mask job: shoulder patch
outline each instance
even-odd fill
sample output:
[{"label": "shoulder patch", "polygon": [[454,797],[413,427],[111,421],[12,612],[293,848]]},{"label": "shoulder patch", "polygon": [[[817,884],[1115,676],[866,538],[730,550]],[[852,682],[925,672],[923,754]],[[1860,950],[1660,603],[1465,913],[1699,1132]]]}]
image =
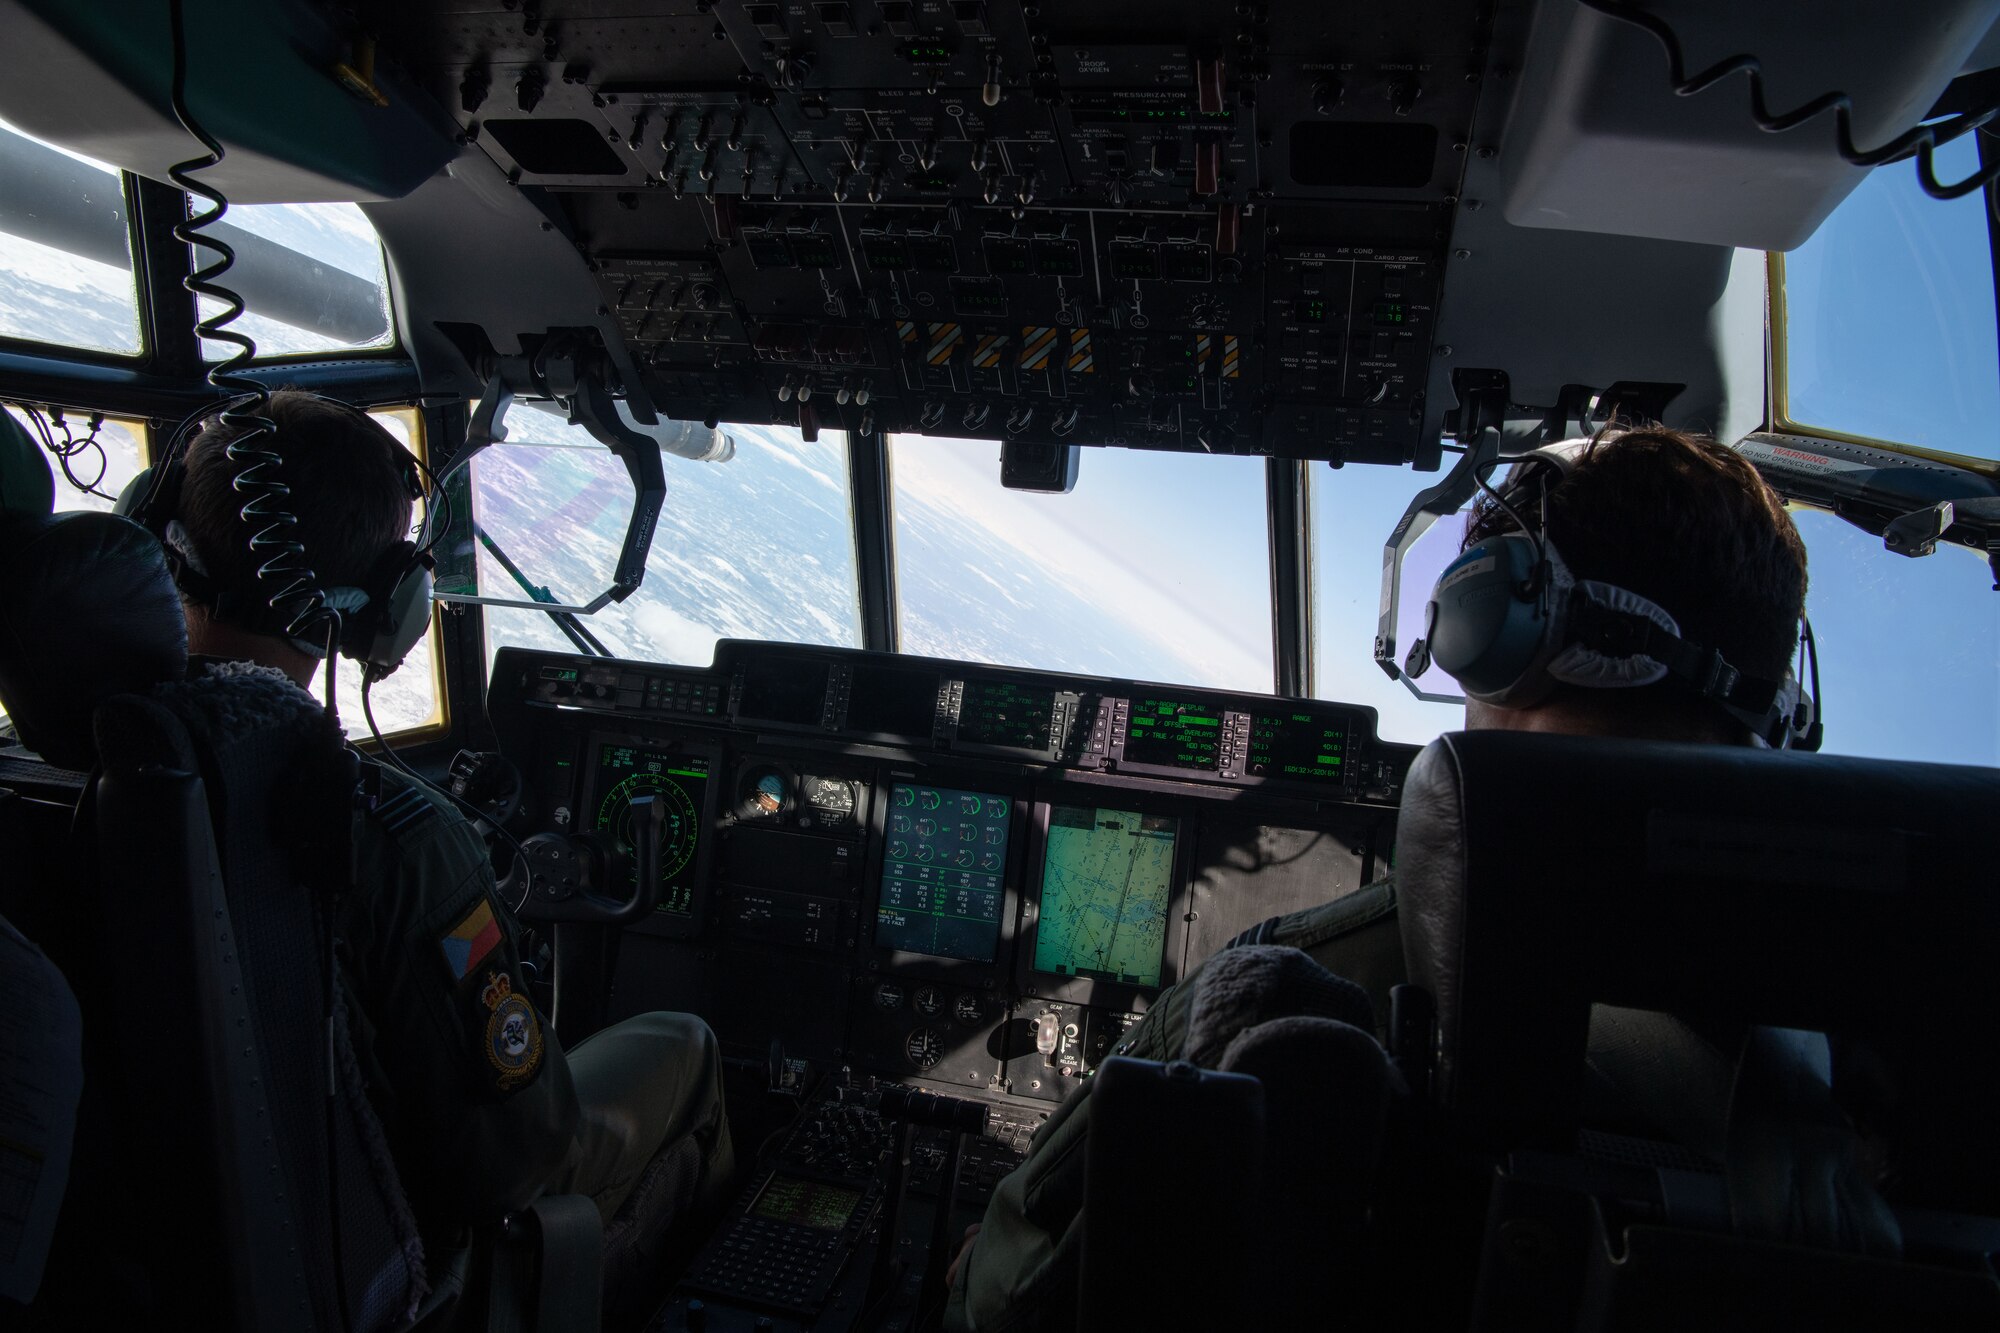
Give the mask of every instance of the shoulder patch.
[{"label": "shoulder patch", "polygon": [[461,981],[503,941],[503,933],[488,898],[483,893],[474,907],[439,942],[445,961],[454,981]]},{"label": "shoulder patch", "polygon": [[485,1058],[496,1073],[496,1089],[505,1094],[533,1077],[542,1057],[544,1040],[534,1008],[525,996],[513,994],[511,977],[506,972],[489,972],[486,987],[480,992],[480,1002],[488,1012],[484,1033]]}]

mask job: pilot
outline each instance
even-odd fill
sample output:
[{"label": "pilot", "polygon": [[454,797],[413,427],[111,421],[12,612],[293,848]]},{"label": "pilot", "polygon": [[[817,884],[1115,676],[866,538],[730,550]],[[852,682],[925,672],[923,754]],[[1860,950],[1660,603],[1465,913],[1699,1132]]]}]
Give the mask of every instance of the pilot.
[{"label": "pilot", "polygon": [[[607,1271],[606,1313],[634,1309],[661,1280],[669,1229],[718,1205],[733,1168],[716,1039],[704,1021],[686,1014],[648,1013],[593,1034],[566,1053],[522,984],[517,925],[499,898],[483,839],[441,794],[384,764],[376,809],[358,824],[354,881],[338,931],[340,954],[360,1012],[353,1025],[359,1063],[436,1269],[441,1253],[461,1243],[465,1225],[525,1206],[545,1192],[591,1195],[607,1227],[639,1236],[616,1273]],[[321,587],[362,586],[385,553],[405,540],[413,521],[409,455],[381,426],[356,408],[304,393],[278,392],[264,412],[279,428],[256,446],[277,453],[298,540]],[[165,528],[187,616],[190,654],[209,670],[220,660],[272,667],[305,688],[321,665],[321,649],[288,636],[264,608],[235,477],[242,467],[224,453],[236,430],[216,420],[189,444],[176,517]]]},{"label": "pilot", "polygon": [[[1615,585],[1653,601],[1677,620],[1683,639],[1715,648],[1744,674],[1775,681],[1787,676],[1807,593],[1806,552],[1781,499],[1739,454],[1709,439],[1657,427],[1602,434],[1575,456],[1559,485],[1516,490],[1514,510],[1559,550],[1574,578]],[[1078,1233],[1089,1084],[1077,1089],[1037,1136],[1028,1160],[995,1189],[983,1222],[970,1230],[953,1269],[947,1329],[1025,1331],[1073,1326]],[[1615,1061],[1620,1049],[1666,1049],[1670,1058],[1653,1062],[1684,1087],[1726,1087],[1734,1062],[1675,1020],[1608,1010],[1593,1020],[1589,1065],[1597,1106],[1636,1132],[1719,1152],[1721,1105],[1698,1104],[1672,1087],[1638,1085],[1634,1061]],[[1725,745],[1761,744],[1744,721],[1671,679],[1635,687],[1597,688],[1562,683],[1536,703],[1510,708],[1468,700],[1465,726]],[[1389,1015],[1389,989],[1405,979],[1395,885],[1389,877],[1333,901],[1264,922],[1230,943],[1292,946],[1370,993],[1379,1023]],[[1113,1052],[1156,1061],[1190,1057],[1183,1042],[1203,971],[1199,968],[1163,994]],[[1461,550],[1518,528],[1505,505],[1484,498],[1470,516]]]}]

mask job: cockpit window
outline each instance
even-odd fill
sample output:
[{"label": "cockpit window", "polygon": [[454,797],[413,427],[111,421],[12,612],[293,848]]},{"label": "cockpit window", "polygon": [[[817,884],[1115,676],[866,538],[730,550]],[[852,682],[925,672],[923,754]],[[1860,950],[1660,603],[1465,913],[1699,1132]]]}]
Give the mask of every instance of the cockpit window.
[{"label": "cockpit window", "polygon": [[[1417,491],[1436,482],[1438,475],[1374,466],[1350,466],[1337,470],[1315,463],[1309,471],[1313,612],[1314,695],[1321,698],[1371,706],[1378,710],[1378,734],[1385,740],[1422,744],[1463,725],[1464,705],[1422,701],[1384,673],[1372,658],[1381,602],[1381,553],[1392,526]],[[1463,521],[1452,517],[1436,522],[1417,544],[1405,566],[1404,619],[1420,613],[1434,576],[1456,551]],[[1419,683],[1436,692],[1451,692],[1455,687],[1438,672]],[[1398,652],[1409,648],[1407,628],[1399,637]]]},{"label": "cockpit window", "polygon": [[1091,447],[1083,451],[1076,488],[1065,496],[1005,490],[999,482],[999,447],[995,442],[891,436],[901,648],[911,653],[1129,678],[1270,692],[1273,682],[1270,578],[1263,460]]},{"label": "cockpit window", "polygon": [[0,337],[119,355],[138,355],[143,346],[122,176],[109,166],[47,144],[0,122],[0,268]]},{"label": "cockpit window", "polygon": [[[217,280],[243,298],[247,310],[230,327],[253,338],[259,358],[376,350],[394,345],[385,259],[376,230],[357,205],[346,203],[232,205],[212,229],[235,250],[235,264]],[[232,345],[203,340],[203,355],[212,361],[234,354]],[[198,267],[214,262],[213,254],[196,245],[194,261]],[[199,304],[203,318],[219,313],[221,305],[205,298]]]},{"label": "cockpit window", "polygon": [[[616,656],[706,665],[720,636],[859,647],[859,598],[844,434],[829,431],[808,444],[794,427],[724,424],[719,429],[734,446],[726,461],[695,461],[669,454],[664,458],[667,492],[641,588],[579,622]],[[632,488],[621,464],[583,431],[548,413],[518,403],[506,418],[507,440],[473,459],[473,499],[479,525],[478,582],[482,597],[583,602],[609,586],[632,501]],[[573,653],[578,648],[547,614],[519,609],[486,608],[488,657],[505,643]],[[667,423],[681,437],[709,445],[715,432]]]},{"label": "cockpit window", "polygon": [[[2000,349],[1996,349],[1995,290],[1984,194],[1978,192],[1948,203],[1926,197],[1906,163],[1873,171],[1804,245],[1782,258],[1782,330],[1777,387],[1781,414],[1793,423],[1985,459],[2000,459]],[[1939,149],[1936,169],[1943,180],[1958,180],[1979,169],[1975,133]]]},{"label": "cockpit window", "polygon": [[1984,557],[1962,547],[1941,543],[1933,555],[1910,560],[1884,551],[1881,539],[1821,510],[1795,509],[1792,515],[1808,551],[1810,587],[1807,606],[1817,640],[1825,726],[1824,750],[1834,753],[1945,763],[2000,765],[2000,597]]},{"label": "cockpit window", "polygon": [[40,408],[31,411],[9,404],[3,410],[28,430],[30,437],[42,444],[55,480],[54,507],[57,512],[84,510],[110,512],[119,493],[147,464],[147,426],[141,421],[101,417],[93,423],[91,413],[71,411],[57,415],[52,409]]}]

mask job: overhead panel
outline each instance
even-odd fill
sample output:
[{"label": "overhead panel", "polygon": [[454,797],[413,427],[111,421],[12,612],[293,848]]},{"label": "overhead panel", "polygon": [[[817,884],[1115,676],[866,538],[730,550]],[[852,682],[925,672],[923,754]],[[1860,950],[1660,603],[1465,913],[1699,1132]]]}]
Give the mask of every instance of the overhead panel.
[{"label": "overhead panel", "polygon": [[521,189],[535,193],[583,254],[655,403],[668,414],[841,428],[1401,463],[1417,455],[1447,405],[1426,402],[1425,382],[1452,219],[1486,55],[1480,7],[1448,0],[1374,11],[1296,0],[1247,6],[1154,2],[1055,6],[968,0],[518,6],[499,12],[417,0],[371,7],[385,46],[429,83],[467,137]]}]

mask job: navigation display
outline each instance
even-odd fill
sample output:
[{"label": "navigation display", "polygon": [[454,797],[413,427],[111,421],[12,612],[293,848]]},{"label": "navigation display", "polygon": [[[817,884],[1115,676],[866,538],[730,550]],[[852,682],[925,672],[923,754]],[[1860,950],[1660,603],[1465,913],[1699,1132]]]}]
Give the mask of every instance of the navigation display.
[{"label": "navigation display", "polygon": [[750,1216],[826,1231],[837,1231],[846,1224],[863,1195],[859,1190],[788,1175],[774,1174],[759,1194],[750,1211]]},{"label": "navigation display", "polygon": [[609,742],[599,749],[595,783],[596,803],[591,822],[592,830],[607,835],[628,863],[624,884],[626,893],[637,883],[636,845],[631,801],[637,796],[654,795],[665,801],[666,819],[662,834],[662,889],[656,912],[682,917],[692,916],[694,885],[693,866],[701,831],[701,819],[710,772],[709,759],[700,756],[670,753]]},{"label": "navigation display", "polygon": [[791,662],[781,661],[752,663],[746,669],[737,713],[742,719],[802,726],[817,726],[821,723],[829,679],[829,667],[823,662]]},{"label": "navigation display", "polygon": [[909,740],[930,741],[937,709],[938,683],[937,672],[858,665],[852,675],[846,721],[848,730]]},{"label": "navigation display", "polygon": [[1316,717],[1309,712],[1255,713],[1250,730],[1246,772],[1254,776],[1339,783],[1346,783],[1349,728],[1346,718]]},{"label": "navigation display", "polygon": [[991,963],[997,954],[1012,801],[999,795],[923,785],[897,783],[891,785],[885,856],[879,894],[875,938],[877,946],[938,957]]},{"label": "navigation display", "polygon": [[1161,698],[1134,698],[1131,702],[1128,734],[1124,744],[1124,759],[1131,763],[1214,772],[1219,766],[1223,713],[1221,708]]},{"label": "navigation display", "polygon": [[989,680],[965,682],[956,739],[959,743],[1045,752],[1051,747],[1056,691],[1052,688]]},{"label": "navigation display", "polygon": [[1160,984],[1164,957],[1168,901],[1172,888],[1178,820],[1117,809],[1051,806],[1033,968],[1037,972],[1154,987]]}]

